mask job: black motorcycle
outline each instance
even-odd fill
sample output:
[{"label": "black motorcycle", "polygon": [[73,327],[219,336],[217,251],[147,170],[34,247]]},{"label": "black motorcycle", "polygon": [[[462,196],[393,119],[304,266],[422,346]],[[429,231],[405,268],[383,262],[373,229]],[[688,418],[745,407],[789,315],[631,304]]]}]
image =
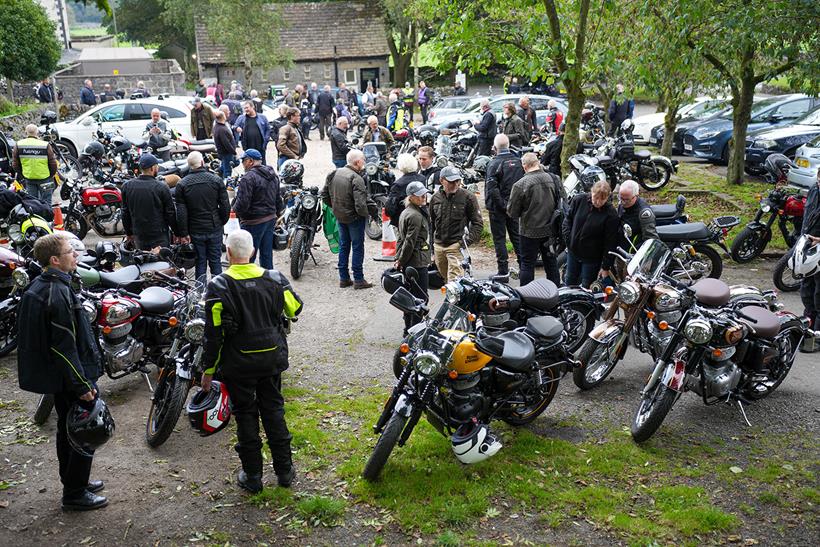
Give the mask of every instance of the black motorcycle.
[{"label": "black motorcycle", "polygon": [[61,179],[74,179],[82,175],[82,168],[77,158],[73,155],[68,147],[60,141],[59,132],[50,125],[57,123],[57,114],[52,111],[46,111],[41,115],[40,124],[45,126],[39,135],[41,139],[50,143],[55,153],[58,163],[58,173]]},{"label": "black motorcycle", "polygon": [[363,144],[362,150],[365,155],[365,181],[367,192],[369,216],[365,225],[365,234],[372,240],[382,240],[382,212],[386,204],[389,190],[396,179],[390,168],[386,144],[381,142]]},{"label": "black motorcycle", "polygon": [[313,244],[316,233],[320,230],[323,224],[323,212],[322,203],[319,197],[318,187],[309,187],[300,191],[296,197],[295,208],[292,213],[293,225],[290,241],[290,271],[293,278],[297,279],[301,276],[305,263],[309,257],[317,264],[312,252]]},{"label": "black motorcycle", "polygon": [[729,251],[725,243],[726,236],[733,227],[739,225],[741,218],[731,215],[715,217],[708,225],[702,222],[691,222],[661,226],[657,226],[658,235],[660,240],[668,245],[671,249],[680,248],[685,251],[684,256],[681,261],[683,267],[677,267],[668,273],[683,282],[689,282],[708,277],[719,279],[723,269],[723,262],[721,256],[712,245],[717,245],[728,255]]}]

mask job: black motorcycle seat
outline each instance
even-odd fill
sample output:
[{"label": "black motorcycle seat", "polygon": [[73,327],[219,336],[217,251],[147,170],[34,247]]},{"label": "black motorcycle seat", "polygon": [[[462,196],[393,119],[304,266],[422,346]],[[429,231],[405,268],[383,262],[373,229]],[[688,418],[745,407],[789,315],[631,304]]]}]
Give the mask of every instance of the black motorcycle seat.
[{"label": "black motorcycle seat", "polygon": [[754,321],[741,317],[740,321],[744,322],[750,329],[755,336],[770,339],[774,338],[780,331],[780,323],[778,317],[773,313],[761,307],[755,306],[747,306],[740,309],[741,313],[753,319]]},{"label": "black motorcycle seat", "polygon": [[635,158],[640,159],[649,159],[651,158],[651,154],[649,151],[645,150],[636,150],[633,155]]},{"label": "black motorcycle seat", "polygon": [[524,286],[517,289],[518,294],[526,305],[539,310],[548,311],[552,310],[558,305],[559,301],[558,289],[554,283],[546,279],[537,279]]},{"label": "black motorcycle seat", "polygon": [[730,288],[726,283],[720,280],[711,278],[704,278],[697,281],[691,288],[695,291],[695,296],[698,302],[707,306],[722,306],[729,302],[730,298]]},{"label": "black motorcycle seat", "polygon": [[700,222],[692,222],[694,223],[675,224],[663,226],[657,226],[657,230],[660,240],[666,242],[673,242],[706,239],[709,235],[709,231],[704,223]]},{"label": "black motorcycle seat", "polygon": [[190,145],[194,146],[212,146],[216,145],[214,139],[203,139],[201,140],[195,140],[190,142]]},{"label": "black motorcycle seat", "polygon": [[130,265],[119,269],[113,272],[99,272],[101,285],[106,288],[118,288],[128,284],[138,279],[140,274],[140,268],[134,265]]},{"label": "black motorcycle seat", "polygon": [[551,340],[559,338],[564,329],[563,324],[557,318],[550,316],[541,316],[528,319],[526,325],[526,331],[535,337],[547,339]]},{"label": "black motorcycle seat", "polygon": [[[523,371],[528,368],[534,357],[535,352],[533,344],[527,336],[522,333],[515,331],[509,331],[493,337],[487,337],[477,342],[477,347],[492,356],[497,363],[503,367],[512,370],[519,371]],[[496,349],[487,351],[488,347]]]},{"label": "black motorcycle seat", "polygon": [[82,254],[78,259],[79,262],[88,266],[92,266],[96,263],[97,259],[95,256],[87,254]]},{"label": "black motorcycle seat", "polygon": [[678,212],[676,204],[663,204],[659,205],[652,205],[651,208],[656,218],[673,218],[678,215]]},{"label": "black motorcycle seat", "polygon": [[169,312],[173,309],[174,301],[173,294],[169,291],[161,287],[148,287],[139,294],[139,302],[142,308],[147,312],[160,314]]},{"label": "black motorcycle seat", "polygon": [[613,161],[613,157],[606,155],[600,155],[595,157],[595,161],[596,159],[599,165],[603,165],[609,163]]}]

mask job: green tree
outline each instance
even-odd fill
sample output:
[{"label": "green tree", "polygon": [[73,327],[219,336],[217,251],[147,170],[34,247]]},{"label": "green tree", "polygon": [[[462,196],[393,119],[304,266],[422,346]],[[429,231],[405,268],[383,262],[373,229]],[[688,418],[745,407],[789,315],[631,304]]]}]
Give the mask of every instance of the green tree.
[{"label": "green tree", "polygon": [[[808,83],[816,89],[819,85],[820,57],[817,53],[820,49],[820,4],[815,0],[726,0],[719,2],[708,0],[647,0],[647,11],[653,13],[664,33],[685,44],[713,67],[730,90],[733,109],[733,137],[723,156],[728,164],[727,181],[738,185],[743,181],[745,144],[756,85],[786,73]],[[679,68],[683,68],[683,61],[689,57],[681,54]]]},{"label": "green tree", "polygon": [[[33,0],[3,0],[0,16],[0,75],[11,81],[25,81],[38,80],[47,76],[55,70],[61,54],[61,47],[55,36],[55,27],[46,14],[44,9]],[[8,85],[10,97],[13,101],[13,85]]]},{"label": "green tree", "polygon": [[420,45],[426,43],[434,34],[433,26],[420,16],[406,0],[379,0],[379,11],[384,20],[386,36],[394,67],[393,84],[397,87],[409,80],[408,73],[412,60]]}]

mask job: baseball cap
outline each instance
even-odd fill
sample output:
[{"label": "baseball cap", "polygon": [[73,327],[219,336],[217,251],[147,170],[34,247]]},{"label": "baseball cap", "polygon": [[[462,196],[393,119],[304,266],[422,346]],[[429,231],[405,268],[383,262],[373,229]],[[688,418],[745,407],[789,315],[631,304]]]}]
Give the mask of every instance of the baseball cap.
[{"label": "baseball cap", "polygon": [[413,181],[408,184],[406,191],[406,195],[409,196],[413,195],[419,197],[423,196],[428,194],[428,190],[424,184],[418,181]]},{"label": "baseball cap", "polygon": [[160,163],[160,160],[155,156],[149,153],[145,153],[140,156],[139,167],[142,171],[150,168]]},{"label": "baseball cap", "polygon": [[202,102],[201,97],[197,96],[196,96],[192,99],[191,103],[193,104],[197,104]]},{"label": "baseball cap", "polygon": [[451,182],[457,180],[462,180],[463,178],[460,170],[452,166],[446,166],[441,170],[440,174],[440,178]]},{"label": "baseball cap", "polygon": [[241,159],[249,158],[256,161],[262,160],[262,156],[260,152],[255,149],[248,149],[243,152],[240,156],[240,160]]}]

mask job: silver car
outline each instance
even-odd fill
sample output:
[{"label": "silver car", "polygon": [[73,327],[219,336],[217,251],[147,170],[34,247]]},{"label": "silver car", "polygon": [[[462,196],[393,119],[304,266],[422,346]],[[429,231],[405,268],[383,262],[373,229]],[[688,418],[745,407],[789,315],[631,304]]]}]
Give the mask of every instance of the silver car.
[{"label": "silver car", "polygon": [[481,97],[465,96],[458,96],[444,97],[435,105],[431,108],[428,114],[428,122],[435,125],[435,120],[454,113],[460,112],[468,108],[473,104],[480,103]]},{"label": "silver car", "polygon": [[790,170],[788,177],[788,183],[795,186],[808,189],[814,186],[817,180],[817,173],[820,166],[820,137],[817,137],[797,149],[794,160],[797,165],[797,167]]}]

